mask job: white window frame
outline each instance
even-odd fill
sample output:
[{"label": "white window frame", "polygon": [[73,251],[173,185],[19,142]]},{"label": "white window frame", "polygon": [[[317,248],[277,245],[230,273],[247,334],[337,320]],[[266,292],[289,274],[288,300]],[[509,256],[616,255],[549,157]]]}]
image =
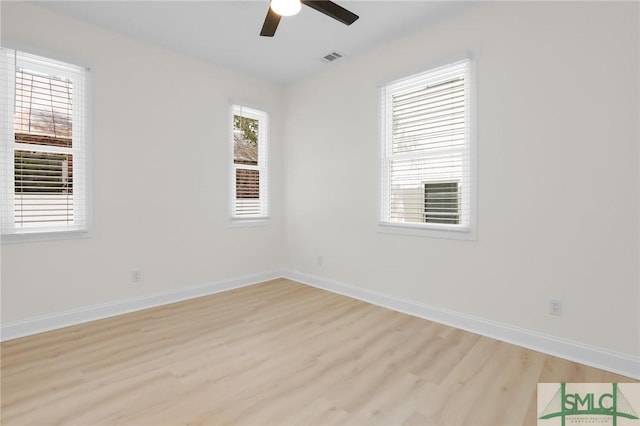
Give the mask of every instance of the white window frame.
[{"label": "white window frame", "polygon": [[[231,227],[260,226],[265,225],[269,223],[269,193],[268,189],[269,185],[268,174],[269,114],[262,110],[238,104],[232,104],[230,109],[229,144],[230,155],[229,156],[230,171],[229,178],[229,223]],[[258,120],[258,165],[235,164],[234,159],[234,115],[239,115],[245,117]],[[259,172],[259,212],[255,214],[247,214],[243,215],[239,214],[236,208],[237,204],[236,193],[236,173],[237,169],[255,170]]]},{"label": "white window frame", "polygon": [[[380,138],[380,200],[378,231],[384,233],[451,239],[475,240],[477,231],[477,179],[476,174],[477,160],[476,119],[476,51],[447,61],[442,65],[431,67],[426,71],[386,82],[380,86],[381,123]],[[465,140],[462,153],[465,159],[462,163],[466,166],[461,179],[444,178],[440,180],[458,180],[461,191],[461,224],[455,225],[421,222],[393,222],[390,217],[390,165],[392,159],[414,157],[405,153],[399,154],[392,154],[392,95],[400,88],[412,84],[435,84],[443,73],[450,69],[457,67],[462,63],[466,64],[465,79]],[[422,151],[418,151],[414,156],[416,158],[425,158]]]},{"label": "white window frame", "polygon": [[[92,225],[90,136],[90,86],[89,69],[66,62],[13,49],[1,47],[0,52],[0,132],[2,139],[0,150],[0,213],[0,239],[2,243],[12,243],[66,239],[85,238],[92,236]],[[46,227],[15,227],[14,205],[15,197],[14,154],[16,150],[24,150],[56,153],[64,151],[73,155],[73,186],[74,220],[71,224]],[[73,127],[73,139],[72,148],[62,149],[53,146],[35,145],[16,143],[14,135],[15,87],[16,71],[19,66],[34,71],[70,78],[74,83],[72,119]]]}]

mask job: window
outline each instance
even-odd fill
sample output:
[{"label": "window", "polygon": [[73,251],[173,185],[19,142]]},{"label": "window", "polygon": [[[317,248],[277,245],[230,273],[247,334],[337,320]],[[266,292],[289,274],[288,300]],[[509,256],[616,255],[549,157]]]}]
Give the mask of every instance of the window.
[{"label": "window", "polygon": [[267,113],[238,105],[234,105],[232,109],[232,146],[233,156],[231,180],[232,184],[231,191],[233,195],[231,216],[234,221],[264,219],[268,218],[267,173]]},{"label": "window", "polygon": [[457,238],[474,238],[474,170],[473,157],[471,60],[465,60],[389,83],[382,88],[382,117],[381,212],[380,231],[395,232]]},{"label": "window", "polygon": [[460,224],[460,214],[459,210],[460,200],[459,182],[445,182],[441,183],[424,183],[424,222],[431,223]]},{"label": "window", "polygon": [[87,181],[86,70],[77,66],[9,49],[2,48],[0,83],[3,106],[2,111],[2,169],[0,173],[2,192],[2,220],[1,227],[4,240],[9,241],[44,235],[59,236],[65,233],[72,235],[88,231]]}]

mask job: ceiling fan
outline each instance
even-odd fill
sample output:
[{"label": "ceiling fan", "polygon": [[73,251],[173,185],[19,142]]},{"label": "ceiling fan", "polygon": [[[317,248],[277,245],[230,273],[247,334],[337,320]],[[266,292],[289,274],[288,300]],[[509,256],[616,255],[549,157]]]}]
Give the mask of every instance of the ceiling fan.
[{"label": "ceiling fan", "polygon": [[282,16],[291,16],[296,14],[300,11],[302,3],[322,13],[347,25],[350,25],[357,20],[359,16],[331,1],[327,0],[271,0],[269,9],[259,36],[269,37],[273,37]]}]

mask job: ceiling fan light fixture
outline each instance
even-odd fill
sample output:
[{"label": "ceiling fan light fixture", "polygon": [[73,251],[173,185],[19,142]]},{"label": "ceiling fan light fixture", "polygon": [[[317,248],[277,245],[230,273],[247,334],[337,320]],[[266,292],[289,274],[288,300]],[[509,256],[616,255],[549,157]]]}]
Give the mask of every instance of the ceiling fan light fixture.
[{"label": "ceiling fan light fixture", "polygon": [[276,13],[281,16],[292,16],[298,13],[301,9],[301,4],[300,0],[271,0],[270,8]]}]

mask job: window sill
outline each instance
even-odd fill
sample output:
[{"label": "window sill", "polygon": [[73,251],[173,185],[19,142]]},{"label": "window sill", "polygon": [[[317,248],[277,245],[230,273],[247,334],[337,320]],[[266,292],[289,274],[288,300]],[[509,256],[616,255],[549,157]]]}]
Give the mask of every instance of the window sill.
[{"label": "window sill", "polygon": [[434,226],[428,226],[417,224],[378,222],[378,232],[383,233],[402,235],[446,239],[476,241],[475,230],[470,227],[466,227]]},{"label": "window sill", "polygon": [[4,234],[0,236],[0,240],[1,244],[11,244],[36,242],[53,241],[66,240],[90,238],[93,234],[88,230],[71,230],[67,231],[34,231],[10,234]]},{"label": "window sill", "polygon": [[233,228],[258,227],[262,227],[270,225],[270,217],[260,217],[258,218],[231,218],[228,227]]}]

